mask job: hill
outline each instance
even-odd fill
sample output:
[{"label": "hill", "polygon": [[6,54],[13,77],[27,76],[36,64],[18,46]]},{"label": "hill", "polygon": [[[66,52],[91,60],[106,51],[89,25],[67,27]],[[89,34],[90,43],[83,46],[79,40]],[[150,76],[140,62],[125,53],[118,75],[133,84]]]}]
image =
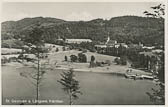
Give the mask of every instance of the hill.
[{"label": "hill", "polygon": [[164,20],[162,19],[152,18],[133,16],[124,16],[120,17],[117,17],[109,19],[111,20],[96,19],[89,21],[67,21],[59,19],[46,17],[25,18],[21,20],[15,21],[10,21],[4,22],[0,25],[2,25],[2,37],[1,35],[2,40],[14,39],[18,39],[21,36],[30,34],[26,31],[31,31],[33,26],[37,25],[35,24],[40,24],[41,28],[42,29],[44,33],[43,34],[45,38],[45,41],[49,43],[55,43],[56,39],[59,38],[79,38],[77,39],[84,38],[88,38],[93,40],[94,41],[105,41],[108,36],[112,39],[114,39],[120,42],[133,43],[137,43],[141,42],[145,44],[154,45],[158,44],[163,46],[164,42]]}]

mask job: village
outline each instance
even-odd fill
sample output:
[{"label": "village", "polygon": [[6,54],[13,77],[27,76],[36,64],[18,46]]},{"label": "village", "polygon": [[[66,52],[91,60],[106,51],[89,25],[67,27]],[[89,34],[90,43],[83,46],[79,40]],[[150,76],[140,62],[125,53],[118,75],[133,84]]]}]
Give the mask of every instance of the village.
[{"label": "village", "polygon": [[[67,69],[72,68],[76,71],[94,72],[107,73],[111,73],[121,75],[127,77],[125,78],[141,79],[145,79],[143,78],[155,80],[155,76],[158,72],[160,66],[159,60],[160,62],[159,55],[164,52],[162,51],[164,50],[156,48],[153,46],[142,46],[144,45],[140,43],[138,44],[131,44],[127,45],[126,43],[119,43],[115,40],[111,40],[109,36],[106,41],[106,42],[94,45],[94,46],[95,51],[94,52],[87,49],[87,47],[83,48],[84,47],[74,47],[75,45],[77,46],[81,44],[88,44],[92,43],[92,39],[65,39],[67,40],[59,39],[57,41],[65,42],[63,43],[67,44],[63,46],[55,44],[51,44],[45,43],[45,44],[44,48],[49,51],[43,55],[45,56],[43,59],[48,68],[54,69],[58,69],[69,70]],[[20,56],[21,52],[23,55],[23,50],[19,49],[8,49],[2,48],[2,55],[1,59],[2,61],[2,65],[4,64],[11,65],[18,64],[17,60]],[[28,58],[32,58],[34,56],[25,53],[24,55]],[[131,53],[134,49],[136,48],[135,53]],[[24,45],[24,49],[28,48]],[[29,62],[24,62],[28,64],[29,66]],[[134,57],[137,61],[133,60]],[[94,60],[92,60],[92,57],[94,57]],[[80,59],[79,61],[80,57],[81,55],[81,61]],[[130,52],[131,54],[127,54]],[[128,50],[130,49],[131,51]]]}]

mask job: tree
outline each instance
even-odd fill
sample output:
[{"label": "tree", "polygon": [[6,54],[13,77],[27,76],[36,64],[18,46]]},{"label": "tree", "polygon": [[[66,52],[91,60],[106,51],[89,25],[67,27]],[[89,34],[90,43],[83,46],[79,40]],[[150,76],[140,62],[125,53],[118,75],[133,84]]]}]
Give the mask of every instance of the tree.
[{"label": "tree", "polygon": [[91,61],[94,62],[95,60],[95,58],[92,54],[91,59]]},{"label": "tree", "polygon": [[76,55],[71,55],[70,58],[72,62],[76,62],[78,58],[77,57]]},{"label": "tree", "polygon": [[115,58],[114,61],[118,66],[121,62],[119,58]]},{"label": "tree", "polygon": [[59,48],[56,48],[56,52],[60,51],[59,50]]},{"label": "tree", "polygon": [[25,50],[27,54],[28,53],[32,54],[36,57],[30,57],[29,60],[27,60],[27,57],[25,57],[22,55],[20,56],[22,60],[24,59],[33,63],[32,67],[36,69],[37,70],[30,72],[21,72],[20,75],[24,77],[29,79],[31,82],[36,88],[36,97],[37,103],[35,104],[38,104],[39,97],[40,91],[39,92],[41,82],[43,79],[43,77],[45,73],[44,69],[44,65],[42,65],[41,61],[40,61],[43,55],[43,53],[47,52],[44,47],[43,33],[39,25],[37,25],[37,26],[33,28],[33,30],[29,32],[29,35],[25,36],[22,38],[21,39],[24,43],[25,45],[29,47],[29,50]]},{"label": "tree", "polygon": [[65,46],[63,46],[62,49],[64,52],[66,50]]},{"label": "tree", "polygon": [[95,62],[95,58],[92,54],[90,64],[91,69],[92,67],[96,67],[95,66],[94,60]]},{"label": "tree", "polygon": [[68,58],[66,57],[68,56],[65,56],[65,60],[66,62]]},{"label": "tree", "polygon": [[6,64],[6,63],[10,61],[5,57],[4,56],[1,58],[1,62],[2,66]]},{"label": "tree", "polygon": [[78,97],[79,99],[78,94],[82,94],[80,90],[79,83],[79,81],[75,79],[75,76],[74,71],[75,70],[71,69],[67,72],[63,72],[61,75],[62,78],[59,80],[57,81],[64,87],[62,89],[68,94],[69,98],[69,105],[72,105],[74,100],[78,99]]},{"label": "tree", "polygon": [[85,54],[81,53],[80,54],[79,52],[78,57],[79,62],[87,62],[87,58]]},{"label": "tree", "polygon": [[[156,74],[156,78],[158,78],[157,85],[159,85],[159,89],[152,88],[153,93],[146,92],[146,94],[150,97],[151,101],[155,103],[156,104],[165,104],[165,78],[164,80],[165,75],[163,74],[165,74],[164,63],[164,53],[165,52],[161,53],[159,65],[160,65],[158,72],[158,74]],[[155,18],[165,19],[164,18],[164,13],[165,15],[164,9],[165,11],[165,5],[161,4],[157,5],[159,6],[150,7],[153,9],[153,13],[151,13],[147,11],[144,12],[147,16],[148,14]],[[162,28],[159,30],[164,32],[164,27],[162,30]],[[161,23],[163,23],[162,21]],[[162,35],[164,35],[163,33]]]},{"label": "tree", "polygon": [[153,9],[153,12],[144,11],[144,13],[148,18],[150,16],[156,18],[163,18],[163,17],[165,14],[164,9],[165,11],[165,5],[161,4],[158,5],[150,8]]}]

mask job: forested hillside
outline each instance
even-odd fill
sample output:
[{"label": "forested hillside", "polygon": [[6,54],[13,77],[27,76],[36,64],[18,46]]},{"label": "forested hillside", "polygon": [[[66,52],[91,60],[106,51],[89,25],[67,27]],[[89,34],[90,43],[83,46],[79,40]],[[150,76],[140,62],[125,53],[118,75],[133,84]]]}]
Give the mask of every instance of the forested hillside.
[{"label": "forested hillside", "polygon": [[17,39],[24,35],[28,36],[30,31],[33,29],[31,28],[37,24],[40,24],[41,29],[43,30],[43,34],[45,38],[45,41],[49,43],[53,43],[55,42],[57,38],[88,38],[93,40],[94,41],[105,41],[108,35],[113,39],[114,39],[120,42],[133,43],[137,43],[141,42],[145,44],[148,44],[153,45],[158,44],[163,45],[164,39],[164,20],[162,19],[152,18],[133,16],[121,16],[123,17],[118,17],[112,18],[109,20],[97,19],[89,21],[65,21],[60,19],[52,18],[34,17],[36,18],[25,18],[21,20],[17,21],[10,21],[4,22],[0,25],[2,25],[2,33],[1,31],[2,36],[1,37],[3,41],[11,39]]}]

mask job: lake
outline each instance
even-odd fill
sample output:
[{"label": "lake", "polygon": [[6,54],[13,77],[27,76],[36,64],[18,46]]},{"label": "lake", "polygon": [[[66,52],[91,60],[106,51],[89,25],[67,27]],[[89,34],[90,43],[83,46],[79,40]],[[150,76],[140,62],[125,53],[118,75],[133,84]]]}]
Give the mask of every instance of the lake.
[{"label": "lake", "polygon": [[[146,93],[151,91],[151,88],[156,87],[155,83],[153,81],[149,80],[139,80],[125,79],[125,77],[113,75],[113,74],[100,73],[86,72],[75,72],[76,76],[80,83],[81,90],[83,94],[84,95],[79,95],[79,99],[74,102],[74,104],[85,105],[117,105],[130,104],[130,105],[134,104],[138,104],[147,105],[151,104],[150,99]],[[35,87],[27,78],[20,76],[20,72],[34,70],[34,69],[26,67],[18,68],[10,66],[2,66],[2,103],[5,104],[20,104],[19,100],[23,100],[27,101],[29,100],[33,101],[35,99],[36,95],[35,91]],[[68,97],[65,92],[60,88],[62,88],[61,84],[56,81],[61,78],[60,73],[63,71],[59,70],[50,70],[45,74],[44,79],[41,86],[40,87],[40,97],[41,101],[44,101],[40,104],[51,104],[62,105],[68,104]],[[45,102],[46,100],[48,101],[51,100],[54,101],[49,103]],[[25,103],[25,104],[29,104],[30,103]]]}]

